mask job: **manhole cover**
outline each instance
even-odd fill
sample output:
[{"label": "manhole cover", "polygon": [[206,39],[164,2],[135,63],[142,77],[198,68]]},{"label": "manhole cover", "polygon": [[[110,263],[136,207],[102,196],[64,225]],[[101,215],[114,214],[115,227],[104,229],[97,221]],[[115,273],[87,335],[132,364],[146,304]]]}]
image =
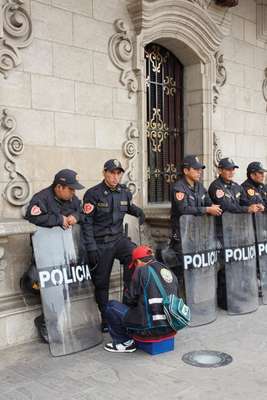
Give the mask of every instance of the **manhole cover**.
[{"label": "manhole cover", "polygon": [[186,363],[193,366],[208,368],[215,368],[223,366],[230,364],[233,360],[231,356],[225,353],[214,351],[203,350],[201,351],[195,351],[187,353],[183,355],[182,360]]}]

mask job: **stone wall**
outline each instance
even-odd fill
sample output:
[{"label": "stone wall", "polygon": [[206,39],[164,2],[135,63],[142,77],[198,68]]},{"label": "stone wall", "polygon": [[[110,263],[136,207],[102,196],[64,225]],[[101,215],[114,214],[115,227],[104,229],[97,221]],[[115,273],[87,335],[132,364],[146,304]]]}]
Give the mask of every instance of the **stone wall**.
[{"label": "stone wall", "polygon": [[[256,9],[266,1],[239,0],[239,6],[231,8],[216,6],[212,0],[26,0],[23,5],[31,17],[33,35],[27,46],[17,46],[21,62],[16,58],[16,67],[7,70],[6,79],[0,74],[0,107],[2,122],[0,133],[0,167],[0,193],[6,195],[0,199],[0,218],[20,218],[23,205],[34,192],[50,184],[55,173],[61,168],[71,168],[77,171],[83,184],[88,188],[100,180],[104,161],[112,157],[120,158],[127,169],[124,179],[136,191],[135,202],[146,207],[148,219],[143,235],[143,240],[158,244],[168,241],[169,203],[153,209],[148,203],[146,193],[145,81],[143,47],[152,40],[172,50],[185,66],[185,152],[197,152],[208,164],[205,174],[206,185],[215,175],[214,161],[221,156],[232,156],[240,166],[236,179],[241,182],[245,177],[245,166],[252,160],[260,160],[267,166],[266,102],[262,90],[267,62],[266,35],[263,24],[259,25],[260,11],[257,22]],[[39,311],[39,305],[23,306],[18,281],[29,264],[31,253],[28,235],[14,236],[5,244],[5,258],[8,272],[1,273],[0,292],[0,347],[31,339],[36,335],[31,321]],[[12,179],[25,184],[25,193],[13,192],[13,198],[5,192]],[[134,219],[130,219],[130,236],[139,243],[139,231]],[[3,146],[3,139],[10,131],[13,136],[13,146]],[[14,117],[12,124],[4,118],[10,115]],[[0,16],[0,39],[2,43]],[[24,335],[17,334],[23,329]],[[190,32],[188,21],[192,23]]]},{"label": "stone wall", "polygon": [[265,78],[264,71],[267,65],[267,54],[266,43],[262,40],[257,39],[257,29],[256,2],[247,0],[241,0],[239,6],[233,9],[231,34],[223,40],[222,49],[224,56],[224,63],[227,73],[227,81],[221,90],[221,94],[214,118],[214,129],[219,139],[219,146],[223,155],[232,157],[240,167],[236,175],[237,179],[240,183],[245,179],[246,173],[246,167],[249,162],[253,160],[257,160],[262,161],[264,165],[267,165],[267,124],[266,103],[263,96],[262,89],[263,82]]},{"label": "stone wall", "polygon": [[[136,97],[128,98],[128,92],[120,82],[120,70],[115,67],[108,56],[108,45],[111,36],[115,34],[114,21],[118,18],[128,19],[125,1],[115,0],[47,0],[35,1],[25,1],[23,5],[31,17],[33,32],[32,43],[19,51],[22,60],[21,64],[7,72],[6,79],[0,73],[0,107],[2,122],[0,141],[9,133],[10,127],[4,125],[3,109],[8,109],[7,115],[14,117],[13,121],[17,125],[12,134],[21,136],[24,149],[14,154],[14,164],[21,175],[17,175],[18,182],[23,181],[22,177],[29,182],[31,192],[16,205],[13,196],[0,197],[0,219],[2,223],[7,218],[19,218],[22,214],[21,204],[26,202],[31,194],[50,184],[55,173],[62,168],[71,168],[77,171],[83,184],[88,188],[101,180],[103,164],[109,158],[121,158],[126,168],[128,163],[123,156],[122,145],[127,139],[127,130],[137,117],[136,104]],[[0,347],[30,340],[36,337],[36,331],[32,321],[38,315],[40,306],[23,303],[19,286],[20,277],[30,264],[31,254],[29,235],[12,236],[6,244],[4,260],[6,267],[0,279]],[[1,165],[0,186],[1,194],[5,194],[5,189],[12,179],[8,170],[4,168],[10,154],[5,152],[3,145],[0,149],[0,161]],[[78,195],[82,197],[82,191]]]},{"label": "stone wall", "polygon": [[[62,168],[74,168],[79,174],[81,182],[87,187],[97,183],[101,177],[102,168],[105,160],[112,157],[122,158],[122,143],[127,139],[126,130],[130,123],[136,120],[136,98],[129,99],[128,94],[119,81],[120,72],[112,63],[108,56],[108,45],[110,37],[115,33],[114,20],[118,18],[128,19],[125,1],[113,0],[106,1],[98,0],[51,0],[35,1],[27,1],[27,8],[31,16],[33,28],[33,41],[31,45],[20,51],[23,63],[8,73],[7,79],[0,78],[0,108],[7,108],[17,121],[17,131],[23,138],[25,147],[24,153],[17,161],[18,167],[29,180],[32,187],[32,192],[49,185],[56,171]],[[4,201],[0,201],[0,216],[19,216],[20,210],[9,206]],[[6,173],[0,180],[2,185],[7,182],[8,178]]]}]

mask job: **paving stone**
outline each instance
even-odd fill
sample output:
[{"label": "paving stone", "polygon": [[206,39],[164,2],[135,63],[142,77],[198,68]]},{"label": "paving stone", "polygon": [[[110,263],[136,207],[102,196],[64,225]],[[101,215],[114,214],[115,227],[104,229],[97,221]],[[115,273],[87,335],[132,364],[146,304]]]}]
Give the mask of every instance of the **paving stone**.
[{"label": "paving stone", "polygon": [[[0,400],[73,400],[133,400],[144,398],[148,400],[166,399],[171,400],[240,400],[249,399],[266,400],[267,380],[266,372],[267,364],[267,307],[261,306],[257,312],[246,315],[231,317],[225,312],[220,312],[216,322],[200,327],[186,329],[177,334],[175,351],[155,356],[151,356],[141,351],[131,354],[111,354],[104,351],[102,345],[90,350],[67,356],[54,358],[49,353],[48,346],[37,342],[0,351]],[[233,362],[227,366],[215,369],[197,368],[184,364],[181,358],[184,353],[202,349],[207,349],[227,352],[233,356]],[[107,334],[104,341],[110,340]]]}]

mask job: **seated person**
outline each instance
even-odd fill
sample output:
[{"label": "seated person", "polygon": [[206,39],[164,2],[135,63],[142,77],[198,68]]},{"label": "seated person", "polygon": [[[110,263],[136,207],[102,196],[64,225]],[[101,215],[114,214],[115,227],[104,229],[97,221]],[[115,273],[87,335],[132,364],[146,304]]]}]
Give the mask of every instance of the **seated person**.
[{"label": "seated person", "polygon": [[163,310],[161,293],[150,271],[150,267],[155,271],[167,295],[173,294],[177,295],[178,287],[177,278],[167,267],[155,260],[151,249],[147,246],[139,246],[132,251],[132,262],[129,267],[133,269],[133,273],[129,291],[127,293],[127,305],[114,300],[108,302],[106,310],[106,318],[108,325],[110,334],[112,338],[112,343],[105,344],[105,350],[112,352],[134,352],[136,349],[135,343],[131,336],[135,335],[152,339],[174,333],[167,320]]},{"label": "seated person", "polygon": [[[32,198],[27,209],[25,218],[30,222],[38,226],[51,228],[58,226],[63,229],[67,229],[76,223],[80,222],[81,202],[75,194],[75,189],[79,190],[85,187],[78,182],[77,172],[69,169],[63,169],[55,175],[52,185],[36,193]],[[45,342],[48,342],[48,336],[43,314],[42,314],[34,320],[40,335]]]}]

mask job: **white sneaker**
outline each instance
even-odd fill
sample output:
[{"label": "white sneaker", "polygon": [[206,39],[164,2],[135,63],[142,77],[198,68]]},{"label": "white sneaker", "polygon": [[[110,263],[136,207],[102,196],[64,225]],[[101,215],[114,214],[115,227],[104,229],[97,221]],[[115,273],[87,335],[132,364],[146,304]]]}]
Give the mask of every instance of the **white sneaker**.
[{"label": "white sneaker", "polygon": [[111,343],[107,343],[104,348],[107,351],[112,352],[125,353],[123,352],[131,353],[135,351],[136,351],[136,346],[134,340],[128,340],[127,342],[123,343],[115,344]]}]

